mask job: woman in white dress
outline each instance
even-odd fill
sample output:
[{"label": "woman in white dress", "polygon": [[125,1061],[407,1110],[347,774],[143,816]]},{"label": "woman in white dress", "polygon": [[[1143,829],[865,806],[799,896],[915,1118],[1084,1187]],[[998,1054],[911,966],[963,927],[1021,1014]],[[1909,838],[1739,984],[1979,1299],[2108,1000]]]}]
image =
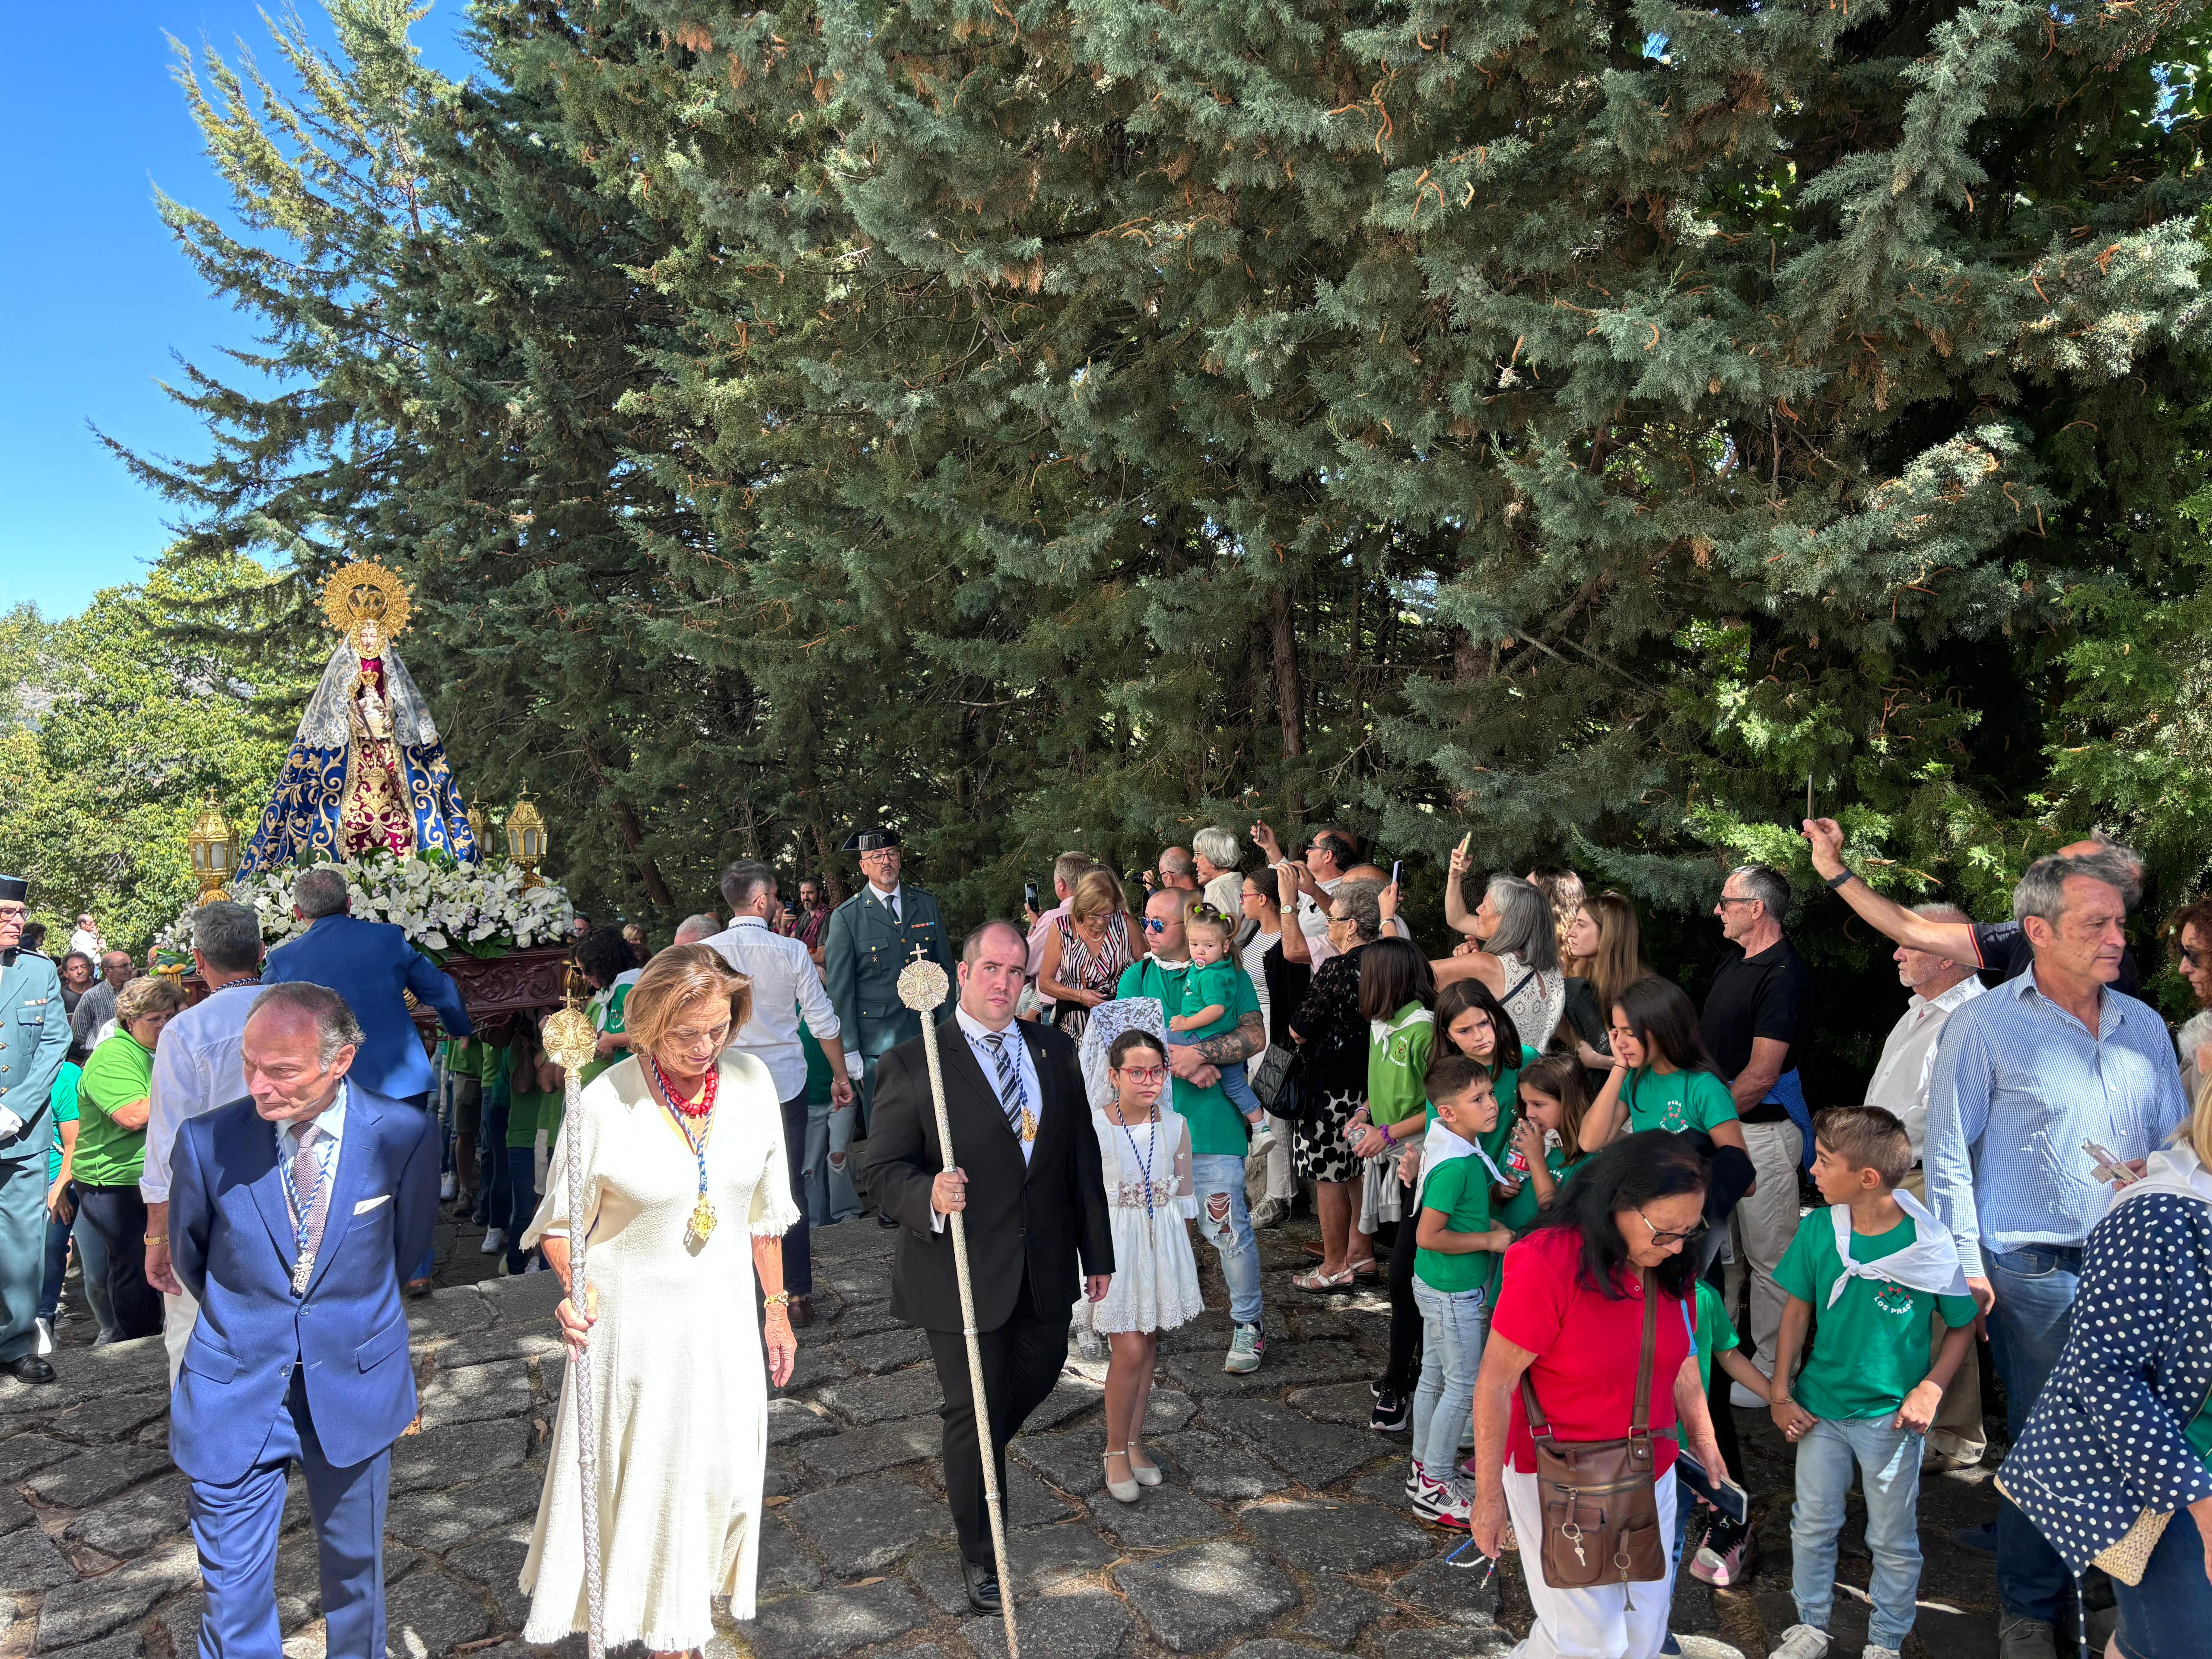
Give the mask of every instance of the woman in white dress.
[{"label": "woman in white dress", "polygon": [[[591,1365],[605,1640],[672,1655],[703,1648],[714,1631],[710,1598],[727,1596],[732,1617],[752,1617],[767,1436],[767,1382],[788,1380],[797,1352],[783,1286],[781,1236],[794,1221],[777,1092],[760,1060],[724,1047],[749,1010],[750,984],[708,945],[664,950],[641,974],[624,1005],[632,1053],[587,1085],[562,1127],[548,1175],[548,1193],[522,1243],[543,1245],[549,1266],[568,1284],[571,1231],[580,1224],[587,1243],[587,1320],[564,1300],[557,1313],[573,1364]],[[534,1532],[520,1583],[533,1597],[525,1639],[541,1645],[587,1628],[574,1393],[563,1387]],[[585,1165],[584,1216],[570,1214],[568,1161]],[[766,1305],[765,1329],[755,1316],[756,1281]]]},{"label": "woman in white dress", "polygon": [[[1106,1054],[1105,1089],[1093,1094],[1092,1122],[1099,1140],[1113,1234],[1115,1272],[1105,1298],[1078,1304],[1078,1318],[1107,1338],[1111,1352],[1105,1387],[1106,1436],[1105,1474],[1109,1493],[1122,1503],[1136,1502],[1143,1486],[1160,1484],[1161,1472],[1142,1443],[1143,1426],[1152,1385],[1160,1332],[1179,1327],[1204,1310],[1188,1227],[1195,1212],[1188,1124],[1168,1103],[1166,1048],[1161,1034],[1140,1025],[1115,1036]],[[1146,1001],[1152,1019],[1158,1018],[1158,1003]],[[1126,1010],[1132,1003],[1116,1001],[1103,1007]]]}]

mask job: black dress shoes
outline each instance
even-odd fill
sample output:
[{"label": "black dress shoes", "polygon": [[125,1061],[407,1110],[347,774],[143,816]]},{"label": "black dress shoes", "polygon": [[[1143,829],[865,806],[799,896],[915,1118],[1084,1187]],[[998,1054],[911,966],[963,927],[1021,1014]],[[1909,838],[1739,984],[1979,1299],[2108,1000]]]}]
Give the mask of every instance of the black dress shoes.
[{"label": "black dress shoes", "polygon": [[887,1230],[896,1230],[900,1224],[887,1213],[879,1210],[877,1215],[877,1221],[879,1227]]},{"label": "black dress shoes", "polygon": [[[29,1354],[10,1361],[0,1362],[0,1370],[27,1383],[38,1384],[51,1384],[57,1381],[57,1374],[48,1360],[35,1354]],[[975,1594],[971,1587],[971,1599]]]},{"label": "black dress shoes", "polygon": [[1002,1612],[1001,1591],[995,1568],[982,1566],[963,1559],[968,1598],[972,1608],[979,1613],[994,1615]]},{"label": "black dress shoes", "polygon": [[794,1329],[810,1328],[814,1322],[811,1295],[791,1295],[787,1308],[788,1321]]}]

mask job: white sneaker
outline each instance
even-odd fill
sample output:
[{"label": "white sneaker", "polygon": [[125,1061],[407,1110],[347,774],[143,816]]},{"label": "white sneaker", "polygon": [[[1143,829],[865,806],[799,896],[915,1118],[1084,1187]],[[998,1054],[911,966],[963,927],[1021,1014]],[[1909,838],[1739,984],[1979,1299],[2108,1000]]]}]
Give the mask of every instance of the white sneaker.
[{"label": "white sneaker", "polygon": [[441,1201],[449,1201],[454,1198],[457,1189],[457,1173],[450,1170],[443,1173],[441,1177],[440,1197]]},{"label": "white sneaker", "polygon": [[1756,1394],[1741,1382],[1732,1382],[1729,1389],[1729,1403],[1735,1408],[1751,1410],[1765,1410],[1770,1408],[1770,1401]]},{"label": "white sneaker", "polygon": [[[1788,1628],[1784,1633],[1780,1644],[1770,1650],[1770,1659],[1823,1659],[1830,1645],[1830,1638],[1826,1632],[1804,1624],[1796,1624]],[[1880,1650],[1869,1649],[1867,1654],[1873,1655]]]},{"label": "white sneaker", "polygon": [[35,1318],[36,1334],[36,1345],[34,1352],[40,1358],[50,1353],[54,1350],[52,1321],[45,1317]]},{"label": "white sneaker", "polygon": [[1291,1206],[1288,1202],[1279,1199],[1269,1198],[1263,1200],[1260,1206],[1250,1212],[1250,1224],[1255,1231],[1269,1229],[1279,1225],[1289,1217]]},{"label": "white sneaker", "polygon": [[1273,1132],[1264,1117],[1256,1124],[1248,1124],[1250,1129],[1247,1157],[1264,1152],[1272,1145],[1274,1139]]},{"label": "white sneaker", "polygon": [[1868,1644],[1862,1649],[1862,1659],[1900,1659],[1899,1650]]},{"label": "white sneaker", "polygon": [[506,1248],[507,1239],[505,1231],[498,1226],[492,1226],[488,1229],[480,1249],[480,1254],[494,1254]]},{"label": "white sneaker", "polygon": [[547,1264],[542,1256],[533,1254],[527,1261],[522,1271],[525,1275],[547,1271]]}]

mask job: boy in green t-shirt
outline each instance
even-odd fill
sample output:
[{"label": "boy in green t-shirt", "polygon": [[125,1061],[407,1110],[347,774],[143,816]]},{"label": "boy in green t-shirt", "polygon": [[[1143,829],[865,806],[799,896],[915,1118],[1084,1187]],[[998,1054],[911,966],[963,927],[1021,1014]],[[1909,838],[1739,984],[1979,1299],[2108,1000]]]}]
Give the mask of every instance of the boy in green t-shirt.
[{"label": "boy in green t-shirt", "polygon": [[[1816,1116],[1814,1180],[1831,1207],[1806,1216],[1775,1273],[1788,1296],[1769,1395],[1775,1422],[1798,1447],[1792,1528],[1793,1590],[1800,1622],[1785,1632],[1776,1654],[1788,1659],[1818,1659],[1827,1649],[1838,1546],[1856,1460],[1868,1508],[1867,1541],[1873,1562],[1866,1659],[1894,1659],[1913,1623],[1922,1559],[1917,1530],[1917,1506],[1924,1437],[1950,1380],[1967,1356],[1975,1313],[1949,1233],[1920,1202],[1894,1190],[1914,1161],[1905,1125],[1879,1107],[1832,1109]],[[1820,1326],[1817,1347],[1792,1388],[1791,1373],[1815,1309]],[[1932,1316],[1939,1313],[1948,1330],[1939,1352],[1929,1357]]]},{"label": "boy in green t-shirt", "polygon": [[[1461,1432],[1471,1419],[1474,1382],[1487,1336],[1491,1291],[1500,1254],[1513,1242],[1510,1230],[1495,1222],[1492,1213],[1492,1170],[1471,1150],[1425,1169],[1418,1197],[1413,1294],[1422,1318],[1423,1363],[1413,1403],[1411,1497],[1417,1517],[1462,1530],[1469,1525],[1470,1498],[1455,1469]],[[1456,1052],[1436,1058],[1426,1072],[1426,1091],[1440,1125],[1470,1147],[1495,1126],[1499,1109],[1488,1069],[1480,1062]]]}]

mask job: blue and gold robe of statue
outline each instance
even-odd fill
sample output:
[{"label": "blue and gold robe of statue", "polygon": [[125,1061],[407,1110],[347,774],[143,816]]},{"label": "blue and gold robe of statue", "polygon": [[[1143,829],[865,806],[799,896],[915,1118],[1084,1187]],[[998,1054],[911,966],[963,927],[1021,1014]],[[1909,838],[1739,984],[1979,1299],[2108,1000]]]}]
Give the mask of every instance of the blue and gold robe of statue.
[{"label": "blue and gold robe of statue", "polygon": [[[367,780],[356,775],[362,763],[355,694],[364,666],[349,643],[340,642],[311,699],[262,818],[240,863],[240,874],[249,875],[314,860],[343,860],[348,855],[342,822],[347,801]],[[465,863],[477,863],[478,854],[462,800],[426,705],[403,664],[387,644],[380,659],[396,780],[411,819],[412,854],[441,848]]]}]

